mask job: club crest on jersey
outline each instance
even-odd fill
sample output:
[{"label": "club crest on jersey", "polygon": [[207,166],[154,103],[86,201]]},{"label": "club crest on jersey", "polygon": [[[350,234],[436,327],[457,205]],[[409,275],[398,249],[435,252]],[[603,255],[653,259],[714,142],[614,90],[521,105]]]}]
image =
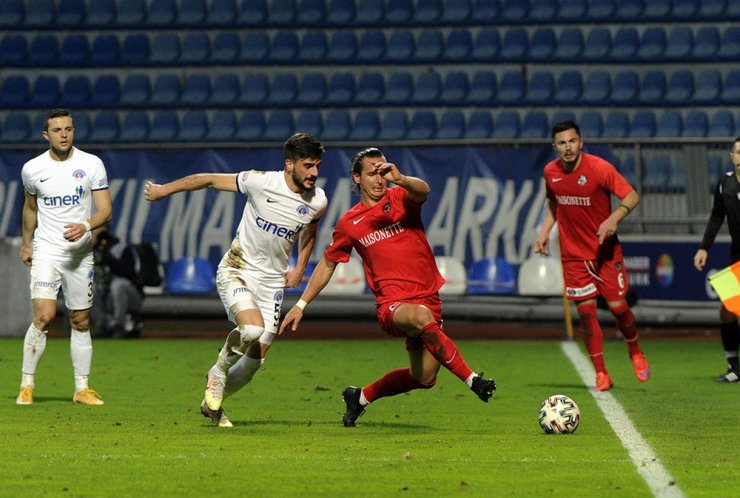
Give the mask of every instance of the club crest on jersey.
[{"label": "club crest on jersey", "polygon": [[296,208],[296,212],[302,217],[306,217],[309,213],[309,209],[307,205],[303,204],[301,204]]},{"label": "club crest on jersey", "polygon": [[87,278],[89,279],[93,279],[94,275],[94,270],[91,269],[88,273]]},{"label": "club crest on jersey", "polygon": [[383,209],[384,213],[388,213],[391,209],[391,204],[392,203],[388,202],[384,204]]},{"label": "club crest on jersey", "polygon": [[580,175],[577,183],[578,183],[579,186],[583,187],[587,182],[588,181],[586,176],[584,175]]},{"label": "club crest on jersey", "polygon": [[282,290],[278,291],[274,294],[274,301],[276,302],[280,302],[284,299],[283,298],[284,295]]},{"label": "club crest on jersey", "polygon": [[72,174],[73,177],[77,179],[81,179],[85,177],[86,175],[86,173],[81,169],[76,169]]}]

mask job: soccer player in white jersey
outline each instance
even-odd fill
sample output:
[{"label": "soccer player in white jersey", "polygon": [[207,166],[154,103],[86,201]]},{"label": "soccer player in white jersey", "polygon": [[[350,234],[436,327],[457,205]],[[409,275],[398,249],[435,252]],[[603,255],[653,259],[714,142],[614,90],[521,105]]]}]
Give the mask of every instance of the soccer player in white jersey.
[{"label": "soccer player in white jersey", "polygon": [[66,307],[69,311],[71,330],[70,348],[74,374],[75,391],[73,402],[90,405],[103,405],[102,399],[88,384],[92,360],[92,345],[89,327],[92,302],[93,277],[92,230],[102,226],[112,218],[112,205],[104,163],[97,157],[74,147],[74,123],[70,112],[64,109],[53,109],[46,115],[43,136],[49,143],[49,150],[27,162],[22,169],[22,179],[25,191],[25,199],[22,215],[22,243],[20,257],[24,264],[31,268],[31,294],[34,316],[25,336],[23,354],[21,390],[16,401],[19,405],[33,405],[34,378],[37,367],[45,349],[47,332],[56,314],[56,301],[59,290],[63,288]]},{"label": "soccer player in white jersey", "polygon": [[[222,409],[222,399],[235,393],[249,383],[263,362],[277,331],[285,287],[295,287],[300,284],[316,240],[318,221],[326,211],[327,199],[323,190],[315,186],[324,152],[322,143],[310,135],[297,133],[284,142],[284,171],[262,171],[252,170],[231,174],[194,174],[163,185],[148,182],[145,187],[145,198],[150,201],[156,201],[178,192],[198,190],[208,187],[222,191],[237,192],[247,195],[247,202],[234,240],[218,266],[217,275],[217,288],[229,320],[237,325],[228,335],[215,363],[209,371],[201,412],[221,428],[233,426]],[[288,260],[298,239],[299,243],[296,267],[290,270]]]}]

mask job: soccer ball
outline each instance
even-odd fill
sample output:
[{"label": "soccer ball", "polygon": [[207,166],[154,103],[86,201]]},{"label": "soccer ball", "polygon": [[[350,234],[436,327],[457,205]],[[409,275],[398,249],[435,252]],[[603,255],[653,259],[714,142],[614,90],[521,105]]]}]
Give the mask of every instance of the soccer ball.
[{"label": "soccer ball", "polygon": [[540,406],[539,421],[541,428],[548,434],[559,434],[575,432],[579,425],[580,421],[580,411],[578,406],[572,399],[565,395],[553,395],[543,401]]}]

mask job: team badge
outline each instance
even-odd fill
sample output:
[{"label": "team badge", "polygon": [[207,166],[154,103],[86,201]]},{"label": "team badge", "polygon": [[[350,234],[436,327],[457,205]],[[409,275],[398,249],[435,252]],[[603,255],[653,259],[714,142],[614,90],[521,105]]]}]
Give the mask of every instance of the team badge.
[{"label": "team badge", "polygon": [[94,270],[91,269],[88,273],[87,278],[91,280],[94,276]]},{"label": "team badge", "polygon": [[617,262],[615,266],[617,271],[621,271],[622,269],[622,264],[621,262]]},{"label": "team badge", "polygon": [[283,291],[281,290],[279,291],[277,291],[274,296],[274,301],[277,302],[281,302],[283,299]]},{"label": "team badge", "polygon": [[77,179],[81,179],[85,177],[86,175],[86,173],[81,169],[77,169],[72,173],[73,177]]},{"label": "team badge", "polygon": [[384,204],[383,209],[384,213],[388,213],[391,209],[391,204],[392,203],[388,202]]},{"label": "team badge", "polygon": [[400,306],[401,303],[400,302],[396,302],[396,303],[391,304],[388,309],[392,312],[395,311],[396,307],[397,309],[399,305]]},{"label": "team badge", "polygon": [[309,213],[309,209],[307,205],[303,204],[301,204],[296,208],[296,212],[302,217],[306,217]]},{"label": "team badge", "polygon": [[587,184],[587,177],[584,175],[580,175],[577,184],[582,187]]}]

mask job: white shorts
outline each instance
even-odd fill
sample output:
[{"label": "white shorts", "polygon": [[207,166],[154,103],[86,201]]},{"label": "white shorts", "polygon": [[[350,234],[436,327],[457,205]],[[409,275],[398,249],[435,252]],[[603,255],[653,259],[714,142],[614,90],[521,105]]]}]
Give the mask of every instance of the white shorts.
[{"label": "white shorts", "polygon": [[221,264],[218,268],[216,277],[217,289],[229,320],[235,323],[235,316],[242,311],[252,309],[259,309],[263,318],[265,331],[259,341],[264,344],[271,344],[277,332],[279,324],[284,293],[284,280],[257,281],[247,276],[245,271]]},{"label": "white shorts", "polygon": [[70,310],[84,310],[92,307],[93,299],[94,262],[92,254],[86,256],[65,261],[40,258],[34,255],[32,262],[30,291],[32,299],[45,299],[56,300],[60,289],[63,290],[66,308]]}]

